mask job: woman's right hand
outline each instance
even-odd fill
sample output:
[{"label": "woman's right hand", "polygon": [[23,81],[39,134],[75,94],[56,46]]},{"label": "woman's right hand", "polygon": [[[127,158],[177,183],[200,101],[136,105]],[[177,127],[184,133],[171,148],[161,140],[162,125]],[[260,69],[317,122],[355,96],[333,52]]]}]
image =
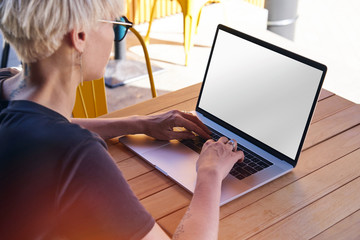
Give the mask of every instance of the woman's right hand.
[{"label": "woman's right hand", "polygon": [[[244,157],[244,153],[241,151],[237,151],[233,149],[233,144],[230,144],[228,139],[226,137],[222,137],[216,142],[211,139],[204,144],[197,163],[197,170],[198,174],[201,173],[206,173],[212,175],[210,176],[219,177],[222,181],[226,177],[232,168],[235,163],[239,161],[243,161]],[[237,142],[233,140],[236,146]]]}]

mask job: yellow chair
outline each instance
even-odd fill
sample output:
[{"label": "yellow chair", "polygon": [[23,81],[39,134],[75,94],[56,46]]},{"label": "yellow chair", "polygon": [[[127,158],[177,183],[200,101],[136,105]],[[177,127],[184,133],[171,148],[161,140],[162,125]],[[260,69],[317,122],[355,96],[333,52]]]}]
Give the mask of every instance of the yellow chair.
[{"label": "yellow chair", "polygon": [[265,4],[265,0],[245,0],[246,2],[251,3],[251,4],[261,8],[264,8]]},{"label": "yellow chair", "polygon": [[78,86],[76,94],[76,98],[74,107],[73,112],[73,117],[78,118],[94,118],[105,114],[108,112],[107,105],[105,90],[104,78],[93,80],[94,81],[85,82],[81,85]]},{"label": "yellow chair", "polygon": [[[184,39],[185,61],[185,65],[188,66],[188,56],[191,48],[193,44],[192,41],[192,36],[197,33],[197,29],[199,22],[202,8],[204,7],[207,2],[216,2],[212,0],[177,0],[182,8],[183,17]],[[149,37],[153,19],[154,19],[154,15],[156,7],[157,1],[158,0],[154,0],[154,3],[151,11],[149,25],[147,33],[145,37],[145,41],[148,45],[149,41]]]},{"label": "yellow chair", "polygon": [[[99,79],[86,82],[82,83],[84,84],[78,86],[76,94],[76,98],[74,107],[73,112],[73,117],[78,118],[94,118],[105,114],[108,112],[107,105],[105,90],[105,86],[104,77]],[[148,72],[151,90],[152,96],[154,98],[157,96],[153,78],[149,55],[144,41],[140,34],[133,28],[128,28],[133,32],[140,42],[143,48],[144,53]]]},{"label": "yellow chair", "polygon": [[259,7],[262,8],[264,8],[265,4],[265,0],[244,0],[248,2],[249,2],[249,3]]}]

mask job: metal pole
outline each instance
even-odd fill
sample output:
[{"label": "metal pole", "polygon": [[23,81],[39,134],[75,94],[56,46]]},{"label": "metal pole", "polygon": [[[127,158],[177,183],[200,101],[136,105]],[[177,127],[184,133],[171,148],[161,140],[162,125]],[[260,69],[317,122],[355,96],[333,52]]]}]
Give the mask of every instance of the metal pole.
[{"label": "metal pole", "polygon": [[115,39],[114,43],[114,47],[115,59],[118,60],[122,60],[126,59],[126,40],[124,39],[121,41],[116,41]]},{"label": "metal pole", "polygon": [[268,20],[267,29],[293,41],[294,39],[296,19],[298,18],[297,11],[298,0],[265,0],[265,8],[268,9]]},{"label": "metal pole", "polygon": [[120,26],[118,25],[114,25],[114,35],[115,37],[114,42],[114,46],[115,60],[122,60],[126,58],[126,43],[124,38],[121,42],[120,39]]}]

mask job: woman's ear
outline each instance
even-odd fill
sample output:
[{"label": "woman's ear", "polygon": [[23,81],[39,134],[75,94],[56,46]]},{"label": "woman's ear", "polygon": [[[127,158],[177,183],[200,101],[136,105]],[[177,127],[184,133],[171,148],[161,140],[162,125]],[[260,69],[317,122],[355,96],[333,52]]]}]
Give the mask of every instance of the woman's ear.
[{"label": "woman's ear", "polygon": [[72,45],[77,51],[82,52],[83,52],[85,47],[85,43],[87,39],[87,33],[86,35],[85,31],[78,31],[74,29],[72,30],[71,30],[69,34],[70,40],[70,41]]}]

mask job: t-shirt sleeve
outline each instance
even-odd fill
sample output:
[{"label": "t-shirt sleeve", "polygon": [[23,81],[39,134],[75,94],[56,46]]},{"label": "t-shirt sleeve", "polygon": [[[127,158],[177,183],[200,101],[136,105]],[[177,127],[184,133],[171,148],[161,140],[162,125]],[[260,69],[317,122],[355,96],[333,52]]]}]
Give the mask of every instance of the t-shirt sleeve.
[{"label": "t-shirt sleeve", "polygon": [[128,184],[104,147],[99,142],[91,141],[85,143],[74,149],[66,159],[77,159],[75,160],[70,160],[63,165],[60,170],[59,188],[57,194],[56,209],[58,209],[58,224],[57,234],[61,237],[72,239],[140,239],[146,235],[152,228],[155,222],[151,216],[144,208],[131,190]]}]

